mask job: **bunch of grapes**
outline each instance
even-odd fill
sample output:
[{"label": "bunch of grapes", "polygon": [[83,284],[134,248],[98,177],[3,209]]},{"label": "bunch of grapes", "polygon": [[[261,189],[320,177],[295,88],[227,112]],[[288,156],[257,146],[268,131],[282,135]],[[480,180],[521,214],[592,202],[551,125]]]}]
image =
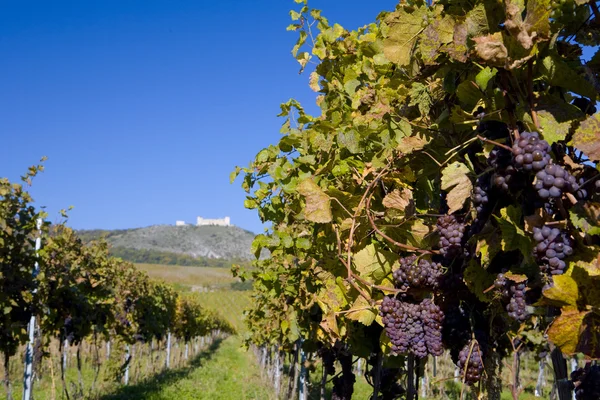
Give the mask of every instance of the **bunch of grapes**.
[{"label": "bunch of grapes", "polygon": [[506,308],[509,316],[514,319],[520,322],[524,321],[527,317],[525,296],[526,284],[524,283],[518,283],[510,286],[510,298],[509,303]]},{"label": "bunch of grapes", "polygon": [[534,240],[538,243],[534,250],[534,254],[540,266],[541,271],[545,273],[549,273],[553,275],[559,275],[563,273],[566,267],[566,263],[562,260],[573,253],[572,243],[567,234],[556,228],[551,228],[547,225],[542,228],[534,228]]},{"label": "bunch of grapes", "polygon": [[462,241],[465,230],[465,225],[457,220],[454,215],[446,215],[438,218],[436,226],[437,230],[440,234],[440,238],[439,242],[440,252],[444,257],[450,258],[458,256],[462,253]]},{"label": "bunch of grapes", "polygon": [[319,349],[317,353],[321,358],[323,363],[323,367],[325,371],[328,375],[335,375],[335,355],[334,351],[330,348],[324,346]]},{"label": "bunch of grapes", "polygon": [[521,133],[520,139],[513,144],[514,165],[518,168],[527,171],[540,171],[552,160],[548,152],[551,146],[544,140],[540,140],[538,132],[528,132],[526,131]]},{"label": "bunch of grapes", "polygon": [[443,351],[441,330],[444,316],[443,312],[428,298],[417,304],[403,302],[393,298],[385,297],[379,311],[384,323],[386,333],[392,344],[391,348],[394,353],[412,353],[421,359],[429,354],[440,356]]},{"label": "bunch of grapes", "polygon": [[571,380],[575,387],[575,395],[577,400],[596,400],[600,399],[600,366],[587,364],[585,367],[572,372],[571,376]]},{"label": "bunch of grapes", "polygon": [[470,385],[479,381],[481,378],[482,373],[484,369],[481,352],[479,345],[476,341],[471,341],[460,350],[459,356],[458,367],[461,373],[461,376],[466,384]]},{"label": "bunch of grapes", "polygon": [[489,178],[486,174],[477,179],[476,185],[473,192],[472,199],[474,205],[477,213],[479,215],[484,211],[489,201],[488,195],[489,187]]},{"label": "bunch of grapes", "polygon": [[516,283],[508,280],[503,273],[499,273],[494,281],[494,285],[496,289],[500,290],[503,299],[508,302],[506,309],[509,316],[517,321],[522,322],[527,318],[525,294],[526,288],[526,282]]},{"label": "bunch of grapes", "polygon": [[417,256],[413,255],[412,256],[401,258],[399,268],[392,273],[397,287],[406,290],[410,288],[437,288],[439,285],[439,280],[443,273],[442,267],[439,263],[435,263],[422,259],[417,262]]},{"label": "bunch of grapes", "polygon": [[536,177],[535,189],[537,190],[540,198],[545,199],[551,197],[556,198],[560,198],[563,192],[575,192],[579,190],[579,186],[575,177],[568,173],[562,166],[555,164],[548,164],[544,169],[537,172]]},{"label": "bunch of grapes", "polygon": [[342,369],[342,374],[336,376],[331,380],[333,381],[332,400],[346,400],[352,398],[353,390],[356,379],[354,374],[352,371],[352,355],[345,351],[338,351],[337,358]]},{"label": "bunch of grapes", "polygon": [[494,168],[495,172],[493,174],[491,179],[493,186],[505,192],[518,189],[524,184],[524,176],[512,164],[512,153],[505,149],[496,146],[490,153],[487,162],[490,167]]}]

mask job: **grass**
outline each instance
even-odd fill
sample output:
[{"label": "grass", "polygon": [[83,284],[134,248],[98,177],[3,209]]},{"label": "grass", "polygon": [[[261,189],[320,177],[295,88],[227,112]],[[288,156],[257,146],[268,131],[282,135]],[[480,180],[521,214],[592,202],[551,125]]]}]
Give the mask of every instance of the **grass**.
[{"label": "grass", "polygon": [[99,400],[114,400],[143,399],[150,400],[175,399],[179,400],[198,399],[224,400],[243,399],[273,399],[272,391],[262,380],[250,353],[242,349],[239,337],[232,336],[222,341],[215,341],[206,351],[202,352],[192,360],[189,366],[176,370],[168,371],[134,385],[121,388],[113,393],[102,396]]},{"label": "grass", "polygon": [[188,290],[195,291],[206,290],[226,289],[230,288],[232,284],[239,282],[239,279],[232,277],[230,269],[221,268],[199,267],[175,266],[170,266],[151,264],[136,264],[137,268],[146,272],[151,278],[176,285],[179,285]]}]

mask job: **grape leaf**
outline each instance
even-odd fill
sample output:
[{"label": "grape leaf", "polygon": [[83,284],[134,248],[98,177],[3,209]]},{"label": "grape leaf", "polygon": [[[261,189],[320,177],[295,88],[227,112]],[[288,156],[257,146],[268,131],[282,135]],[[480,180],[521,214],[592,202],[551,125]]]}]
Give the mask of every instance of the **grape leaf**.
[{"label": "grape leaf", "polygon": [[501,217],[494,216],[498,225],[500,228],[502,233],[501,242],[502,250],[505,251],[520,250],[526,259],[531,258],[532,246],[531,241],[520,226],[521,212],[519,208],[511,205],[511,206],[501,209]]},{"label": "grape leaf", "polygon": [[560,275],[558,276],[553,276],[553,286],[543,291],[543,296],[546,298],[562,305],[567,305],[576,306],[579,296],[578,285],[572,277],[565,275]]},{"label": "grape leaf", "polygon": [[304,210],[304,214],[307,220],[319,223],[326,223],[332,220],[331,206],[329,197],[323,191],[311,178],[309,178],[302,181],[297,187],[298,192],[305,197],[306,204]]},{"label": "grape leaf", "polygon": [[593,202],[587,202],[583,204],[579,203],[569,211],[570,219],[574,226],[580,229],[584,232],[590,235],[600,235],[600,229],[599,219],[600,213],[600,204]]},{"label": "grape leaf", "polygon": [[540,70],[552,86],[559,86],[589,98],[596,98],[596,93],[592,85],[588,82],[575,71],[564,61],[558,55],[551,55],[544,58],[540,66]]},{"label": "grape leaf", "polygon": [[576,130],[572,140],[572,144],[592,160],[596,161],[600,160],[600,119],[599,114],[594,114],[581,122],[580,126]]},{"label": "grape leaf", "polygon": [[346,314],[347,319],[355,320],[359,322],[364,325],[368,326],[372,324],[378,314],[378,311],[368,303],[364,297],[359,295],[356,300]]},{"label": "grape leaf", "polygon": [[497,32],[493,34],[472,38],[476,45],[475,46],[475,50],[478,56],[479,57],[490,65],[502,67],[506,65],[508,57],[508,51],[504,43],[501,32]]},{"label": "grape leaf", "polygon": [[485,68],[478,73],[475,78],[475,81],[481,90],[485,91],[488,85],[489,81],[495,77],[497,73],[498,72],[496,68],[485,67]]},{"label": "grape leaf", "polygon": [[392,62],[399,64],[401,66],[409,64],[412,54],[414,45],[419,35],[423,30],[422,23],[426,12],[424,8],[419,7],[412,13],[407,13],[403,8],[389,15],[386,20],[389,26],[389,30],[383,44],[385,57]]},{"label": "grape leaf", "polygon": [[472,183],[468,176],[469,170],[465,164],[458,162],[454,162],[445,168],[442,173],[441,181],[443,190],[451,189],[447,195],[447,201],[449,209],[448,213],[452,213],[462,208],[466,199],[470,197],[473,187]]},{"label": "grape leaf", "polygon": [[548,336],[550,341],[560,348],[563,353],[569,354],[573,354],[576,352],[578,345],[580,331],[582,327],[583,320],[587,314],[587,312],[581,312],[575,308],[574,307],[563,309],[561,315],[555,319],[548,330]]},{"label": "grape leaf", "polygon": [[370,244],[355,254],[353,258],[353,265],[360,276],[375,283],[380,281],[391,272],[393,262],[398,259],[398,255],[380,249],[373,244]]},{"label": "grape leaf", "polygon": [[396,189],[386,195],[382,202],[383,205],[387,208],[393,208],[398,210],[403,211],[410,205],[413,204],[412,191],[407,188],[403,188],[402,190]]}]

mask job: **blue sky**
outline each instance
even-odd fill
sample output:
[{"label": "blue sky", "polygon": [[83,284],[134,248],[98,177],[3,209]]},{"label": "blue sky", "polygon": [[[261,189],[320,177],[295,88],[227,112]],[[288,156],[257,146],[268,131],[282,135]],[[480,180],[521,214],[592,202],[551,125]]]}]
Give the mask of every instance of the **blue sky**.
[{"label": "blue sky", "polygon": [[[0,0],[0,176],[15,180],[43,156],[48,156],[46,171],[35,180],[31,191],[38,206],[46,206],[52,220],[58,220],[57,210],[73,205],[69,222],[75,228],[128,228],[173,223],[180,218],[192,222],[198,214],[211,219],[229,215],[235,225],[257,232],[263,230],[255,212],[243,208],[244,193],[237,182],[230,186],[229,175],[236,165],[246,166],[259,150],[279,139],[279,104],[294,96],[314,112],[314,93],[307,87],[308,75],[298,75],[299,66],[290,53],[297,35],[284,29],[290,22],[288,11],[299,6],[291,0],[239,1],[95,0],[52,1]],[[372,22],[379,11],[393,9],[397,1],[315,0],[308,4],[321,10],[328,19],[350,29]]]}]

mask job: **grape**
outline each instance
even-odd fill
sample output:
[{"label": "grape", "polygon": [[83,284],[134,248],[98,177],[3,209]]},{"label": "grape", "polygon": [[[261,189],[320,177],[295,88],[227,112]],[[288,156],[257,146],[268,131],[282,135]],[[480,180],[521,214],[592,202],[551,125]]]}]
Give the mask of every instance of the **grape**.
[{"label": "grape", "polygon": [[575,387],[575,395],[577,400],[596,400],[600,399],[600,366],[596,365],[592,366],[589,362],[585,367],[572,372],[571,375],[571,380]]},{"label": "grape", "polygon": [[463,308],[457,304],[447,308],[444,318],[442,332],[443,341],[446,347],[450,349],[450,353],[454,361],[457,362],[459,352],[467,342],[471,336],[471,330],[469,316]]},{"label": "grape", "polygon": [[417,262],[417,257],[414,255],[400,259],[400,267],[392,273],[397,287],[406,290],[410,288],[429,288],[434,289],[439,286],[439,280],[442,275],[442,265],[422,259]]},{"label": "grape", "polygon": [[503,299],[508,302],[506,309],[510,317],[520,322],[524,321],[527,317],[525,295],[526,283],[516,283],[507,279],[504,274],[500,273],[494,281],[494,287],[499,290]]},{"label": "grape", "polygon": [[510,285],[510,299],[509,303],[506,308],[509,316],[517,321],[522,322],[527,318],[526,306],[525,297],[525,293],[526,285],[522,283]]},{"label": "grape", "polygon": [[328,375],[335,375],[335,356],[334,351],[330,348],[326,347],[322,347],[316,352],[321,358],[323,363],[323,367]]},{"label": "grape", "polygon": [[489,203],[488,193],[489,189],[489,178],[486,174],[477,179],[476,185],[473,192],[472,199],[475,208],[478,215],[482,214],[487,208],[487,204]]},{"label": "grape", "polygon": [[526,131],[521,133],[520,139],[513,144],[513,161],[515,166],[519,169],[523,169],[526,171],[541,171],[546,165],[550,163],[551,159],[548,153],[550,146],[545,140],[540,140],[538,132],[528,132]]},{"label": "grape", "polygon": [[352,356],[350,353],[343,351],[338,351],[337,358],[342,368],[342,374],[334,377],[332,380],[333,381],[332,400],[350,400],[352,397],[354,386],[356,379],[352,370]]},{"label": "grape", "polygon": [[495,170],[491,179],[492,185],[506,192],[511,191],[515,191],[521,188],[525,182],[524,175],[515,168],[512,164],[512,153],[506,149],[495,147],[490,153],[487,162]]},{"label": "grape", "polygon": [[556,198],[561,197],[563,192],[567,192],[571,193],[579,190],[579,186],[575,177],[568,173],[562,166],[554,164],[548,164],[544,169],[537,172],[536,177],[535,187],[541,199]]},{"label": "grape", "polygon": [[573,253],[572,243],[568,236],[563,232],[556,228],[552,228],[547,225],[542,228],[534,227],[534,239],[537,243],[534,249],[534,253],[542,272],[549,273],[553,275],[559,275],[563,273],[566,267],[566,263],[562,260]]},{"label": "grape", "polygon": [[479,345],[476,341],[472,341],[464,346],[459,355],[458,367],[460,371],[461,377],[466,384],[470,385],[479,381],[481,378],[482,373],[484,369],[481,352]]},{"label": "grape", "polygon": [[380,312],[384,325],[386,334],[391,342],[392,353],[411,353],[420,358],[425,357],[429,354],[439,356],[443,351],[441,327],[445,316],[438,306],[433,303],[431,299],[425,299],[420,303],[413,303],[403,302],[395,298],[385,297],[380,308]]},{"label": "grape", "polygon": [[446,216],[439,217],[437,221],[437,229],[440,234],[439,247],[440,245],[440,253],[445,257],[450,258],[458,256],[462,253],[462,241],[465,229],[465,225],[461,223],[452,215],[444,215]]}]

